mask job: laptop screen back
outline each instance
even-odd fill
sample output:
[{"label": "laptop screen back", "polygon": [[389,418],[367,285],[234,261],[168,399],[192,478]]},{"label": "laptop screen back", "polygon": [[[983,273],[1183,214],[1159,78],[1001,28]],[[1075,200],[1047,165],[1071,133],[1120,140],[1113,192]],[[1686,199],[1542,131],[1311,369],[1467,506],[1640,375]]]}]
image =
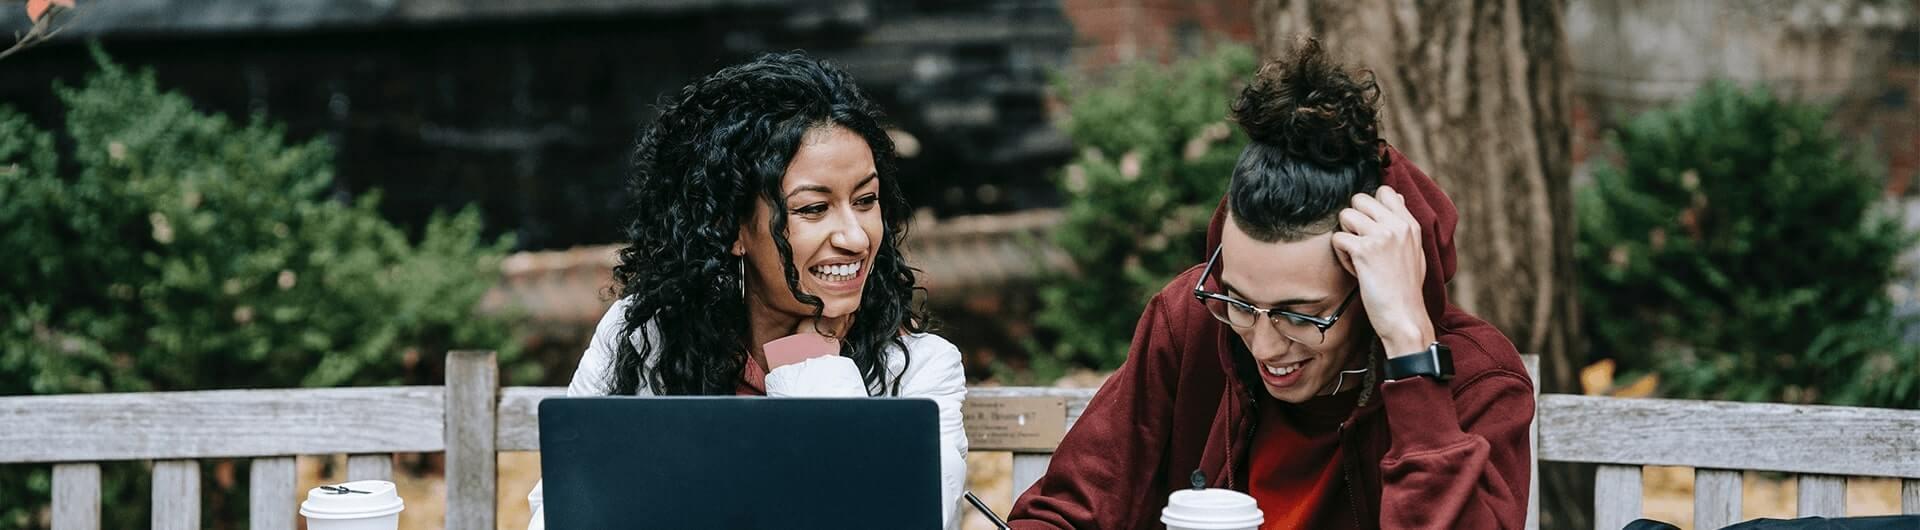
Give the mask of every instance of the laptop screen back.
[{"label": "laptop screen back", "polygon": [[821,399],[714,397],[598,397],[546,399],[539,406],[541,458],[547,528],[776,529],[938,529],[941,517],[937,409],[930,400],[890,398]]}]

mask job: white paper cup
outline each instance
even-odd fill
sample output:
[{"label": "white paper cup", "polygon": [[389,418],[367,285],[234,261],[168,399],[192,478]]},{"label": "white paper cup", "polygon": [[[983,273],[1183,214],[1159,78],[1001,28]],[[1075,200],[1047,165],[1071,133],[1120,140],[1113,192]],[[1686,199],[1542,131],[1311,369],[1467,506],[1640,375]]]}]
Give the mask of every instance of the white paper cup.
[{"label": "white paper cup", "polygon": [[397,530],[399,513],[404,509],[403,500],[396,494],[394,483],[378,480],[366,480],[333,485],[353,491],[347,492],[320,487],[311,489],[301,506],[300,514],[307,519],[307,530]]},{"label": "white paper cup", "polygon": [[1162,513],[1161,521],[1171,530],[1257,530],[1264,521],[1264,516],[1253,497],[1227,488],[1177,490],[1170,496],[1168,504]]}]

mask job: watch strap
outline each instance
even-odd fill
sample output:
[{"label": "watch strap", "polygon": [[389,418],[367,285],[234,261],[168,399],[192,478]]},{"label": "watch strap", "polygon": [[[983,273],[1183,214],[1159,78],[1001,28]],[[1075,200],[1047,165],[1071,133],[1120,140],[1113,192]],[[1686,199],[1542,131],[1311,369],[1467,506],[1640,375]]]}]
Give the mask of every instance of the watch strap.
[{"label": "watch strap", "polygon": [[1445,381],[1451,379],[1453,371],[1450,349],[1436,341],[1423,351],[1388,359],[1384,371],[1387,380],[1395,381],[1417,376],[1425,376],[1438,381]]}]

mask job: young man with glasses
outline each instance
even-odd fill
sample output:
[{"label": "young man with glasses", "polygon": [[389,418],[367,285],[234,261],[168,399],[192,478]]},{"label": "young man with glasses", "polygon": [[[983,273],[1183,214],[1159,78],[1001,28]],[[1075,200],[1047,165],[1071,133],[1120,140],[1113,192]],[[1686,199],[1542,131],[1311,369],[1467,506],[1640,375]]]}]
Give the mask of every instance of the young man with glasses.
[{"label": "young man with glasses", "polygon": [[1149,302],[1137,328],[1128,360],[1098,393],[1055,453],[1049,472],[1020,498],[1012,512],[1013,528],[1131,529],[1159,527],[1159,513],[1172,491],[1187,487],[1190,473],[1203,472],[1210,486],[1246,491],[1256,499],[1269,528],[1514,528],[1524,525],[1530,461],[1527,428],[1534,411],[1530,380],[1512,343],[1489,324],[1446,302],[1445,284],[1456,269],[1451,236],[1457,217],[1451,202],[1435,183],[1378,138],[1376,88],[1369,78],[1351,76],[1329,60],[1317,44],[1310,41],[1262,71],[1233,105],[1234,118],[1253,140],[1240,157],[1225,197],[1209,228],[1206,261],[1185,272]]}]

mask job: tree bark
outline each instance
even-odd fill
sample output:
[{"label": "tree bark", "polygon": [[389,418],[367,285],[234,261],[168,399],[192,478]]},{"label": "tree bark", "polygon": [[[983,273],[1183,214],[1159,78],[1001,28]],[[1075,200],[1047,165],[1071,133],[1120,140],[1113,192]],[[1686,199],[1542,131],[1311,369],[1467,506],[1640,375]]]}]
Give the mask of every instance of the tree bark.
[{"label": "tree bark", "polygon": [[[1456,238],[1460,268],[1450,285],[1451,300],[1503,330],[1522,352],[1541,354],[1542,381],[1537,382],[1546,392],[1579,393],[1577,371],[1584,360],[1578,327],[1573,256],[1575,232],[1571,187],[1571,68],[1563,17],[1566,0],[1255,0],[1256,43],[1263,57],[1279,57],[1300,37],[1314,36],[1349,67],[1372,70],[1381,89],[1383,136],[1447,189],[1461,213]],[[1591,471],[1543,465],[1541,490],[1542,528],[1591,528]]]}]

